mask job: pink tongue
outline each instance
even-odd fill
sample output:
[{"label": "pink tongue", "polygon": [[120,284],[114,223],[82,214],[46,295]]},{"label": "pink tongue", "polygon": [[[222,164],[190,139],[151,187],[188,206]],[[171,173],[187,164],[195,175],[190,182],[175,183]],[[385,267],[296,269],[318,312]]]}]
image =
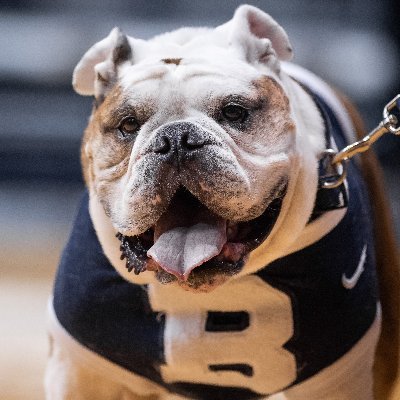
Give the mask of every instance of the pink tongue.
[{"label": "pink tongue", "polygon": [[177,227],[167,231],[161,235],[152,247],[148,250],[147,254],[152,258],[165,270],[181,279],[187,280],[189,275],[192,270],[220,253],[224,244],[226,243],[226,236],[225,221],[220,220],[214,225],[206,223],[198,223],[189,227]]}]

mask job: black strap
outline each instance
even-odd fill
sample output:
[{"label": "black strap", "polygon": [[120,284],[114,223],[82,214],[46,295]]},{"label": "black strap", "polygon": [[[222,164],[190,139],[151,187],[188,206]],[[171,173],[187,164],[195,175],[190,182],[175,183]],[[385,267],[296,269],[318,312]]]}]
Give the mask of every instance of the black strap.
[{"label": "black strap", "polygon": [[[309,220],[309,223],[315,220],[328,211],[345,208],[348,206],[348,200],[347,191],[343,182],[338,188],[324,188],[319,181],[314,208]],[[345,140],[345,136],[342,127],[331,109],[319,95],[313,92],[303,84],[298,82],[311,97],[316,105],[320,113],[324,123],[325,129],[325,145],[327,149],[332,148],[332,136],[344,142]],[[319,177],[323,176],[326,169],[324,165],[324,161],[322,158],[319,163]]]}]

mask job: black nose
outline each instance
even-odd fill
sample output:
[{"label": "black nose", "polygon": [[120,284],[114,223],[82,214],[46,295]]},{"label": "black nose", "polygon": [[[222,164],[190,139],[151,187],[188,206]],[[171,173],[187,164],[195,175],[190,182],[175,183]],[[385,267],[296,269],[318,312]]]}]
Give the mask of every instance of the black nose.
[{"label": "black nose", "polygon": [[205,145],[204,133],[200,127],[190,122],[175,122],[162,127],[158,132],[154,140],[153,148],[153,152],[157,154],[171,157],[176,156],[180,159],[194,150],[197,150]]}]

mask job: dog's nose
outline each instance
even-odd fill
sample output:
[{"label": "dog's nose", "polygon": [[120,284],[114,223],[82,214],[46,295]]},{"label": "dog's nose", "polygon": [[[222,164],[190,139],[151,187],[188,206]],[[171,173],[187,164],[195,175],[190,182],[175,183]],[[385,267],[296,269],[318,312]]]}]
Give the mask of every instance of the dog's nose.
[{"label": "dog's nose", "polygon": [[162,127],[156,135],[153,146],[153,152],[160,155],[169,156],[177,156],[180,158],[185,155],[204,146],[206,143],[200,127],[190,122],[175,122]]}]

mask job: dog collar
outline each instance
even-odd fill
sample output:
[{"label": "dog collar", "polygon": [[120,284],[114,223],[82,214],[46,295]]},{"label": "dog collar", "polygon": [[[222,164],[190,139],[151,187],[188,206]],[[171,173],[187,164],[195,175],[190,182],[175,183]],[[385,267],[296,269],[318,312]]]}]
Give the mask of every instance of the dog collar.
[{"label": "dog collar", "polygon": [[[329,166],[330,158],[322,157],[319,162],[319,179],[318,186],[314,208],[309,221],[310,223],[325,213],[329,211],[345,208],[348,206],[348,196],[345,181],[336,188],[330,188],[324,187],[323,183]],[[325,143],[326,149],[331,149],[333,144],[334,143],[342,148],[346,143],[346,138],[342,127],[333,111],[327,104],[322,97],[312,91],[302,83],[298,82],[307,92],[311,96],[319,111],[324,123]]]}]

